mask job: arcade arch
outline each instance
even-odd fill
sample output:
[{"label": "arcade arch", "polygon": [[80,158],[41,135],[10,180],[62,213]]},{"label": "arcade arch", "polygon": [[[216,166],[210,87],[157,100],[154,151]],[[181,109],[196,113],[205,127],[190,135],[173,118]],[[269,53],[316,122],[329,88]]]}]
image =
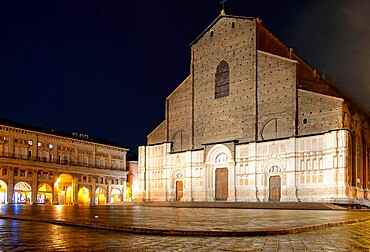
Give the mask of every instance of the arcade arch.
[{"label": "arcade arch", "polygon": [[61,174],[58,178],[55,186],[57,191],[58,199],[59,204],[73,204],[73,193],[74,195],[73,186],[73,178],[71,175],[67,174]]},{"label": "arcade arch", "polygon": [[78,196],[78,204],[81,205],[90,205],[90,190],[86,187],[82,187],[79,189]]},{"label": "arcade arch", "polygon": [[32,193],[31,191],[31,187],[28,183],[24,182],[19,182],[15,184],[14,189],[14,203],[17,204],[30,204],[31,202],[31,197]]},{"label": "arcade arch", "polygon": [[132,201],[132,190],[130,186],[126,186],[126,193],[125,197],[126,201]]},{"label": "arcade arch", "polygon": [[122,198],[122,194],[121,190],[117,188],[113,188],[111,191],[111,197],[110,202],[112,203],[116,202],[120,202]]},{"label": "arcade arch", "polygon": [[0,181],[0,204],[4,204],[7,203],[7,186],[5,182],[1,180]]},{"label": "arcade arch", "polygon": [[51,186],[49,184],[43,183],[45,184],[41,184],[38,188],[37,199],[37,203],[40,204],[50,204],[52,201],[52,195],[53,191]]},{"label": "arcade arch", "polygon": [[97,205],[101,205],[106,204],[107,190],[103,187],[98,187],[95,191],[95,201]]}]

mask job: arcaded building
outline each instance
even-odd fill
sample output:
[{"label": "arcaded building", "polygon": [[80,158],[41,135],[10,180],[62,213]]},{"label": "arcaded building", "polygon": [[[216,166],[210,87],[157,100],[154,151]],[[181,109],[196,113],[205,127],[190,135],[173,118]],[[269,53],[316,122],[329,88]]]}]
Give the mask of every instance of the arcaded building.
[{"label": "arcaded building", "polygon": [[69,134],[48,129],[26,125],[12,121],[0,119],[0,204],[8,203],[21,204],[71,204],[98,205],[125,200],[126,174],[126,153],[128,149],[101,139],[94,139],[85,134],[73,133]]},{"label": "arcaded building", "polygon": [[191,44],[190,75],[166,98],[164,121],[148,135],[147,146],[139,146],[139,191],[141,200],[160,201],[227,201],[250,202],[272,201],[313,202],[334,202],[368,204],[369,172],[369,123],[370,113],[345,91],[323,76],[302,59],[294,50],[286,45],[263,25],[260,19],[226,15],[222,13]]}]

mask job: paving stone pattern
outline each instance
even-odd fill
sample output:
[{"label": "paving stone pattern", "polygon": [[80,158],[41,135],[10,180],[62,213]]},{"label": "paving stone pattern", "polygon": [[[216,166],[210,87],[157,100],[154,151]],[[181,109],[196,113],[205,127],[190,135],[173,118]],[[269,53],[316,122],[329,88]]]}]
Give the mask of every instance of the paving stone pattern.
[{"label": "paving stone pattern", "polygon": [[1,229],[0,236],[0,251],[117,251],[362,251],[370,251],[370,222],[363,222],[315,231],[296,234],[276,236],[252,237],[191,237],[135,235],[118,232],[93,229],[54,225],[46,223],[37,223],[26,221],[0,220]]},{"label": "paving stone pattern", "polygon": [[[43,206],[1,205],[0,210],[0,251],[148,251],[370,251],[370,212],[361,210],[354,211],[332,210],[291,210],[253,209],[177,208],[172,207],[114,206],[90,207],[68,206]],[[253,231],[283,228],[288,229],[309,225],[318,224],[318,228],[311,231],[281,235],[236,237],[222,237],[192,236],[190,231],[188,236],[137,234],[108,230],[97,229],[98,225],[109,225],[153,228],[153,230],[164,228],[175,228],[179,230],[194,230],[195,234],[198,230],[216,230],[233,231],[242,229]],[[48,223],[54,220],[86,224],[86,228]],[[319,224],[328,223],[343,222],[359,219],[351,224],[342,224],[338,226],[324,227]],[[21,217],[25,220],[5,219],[5,216]],[[27,221],[31,219],[40,221]]]}]

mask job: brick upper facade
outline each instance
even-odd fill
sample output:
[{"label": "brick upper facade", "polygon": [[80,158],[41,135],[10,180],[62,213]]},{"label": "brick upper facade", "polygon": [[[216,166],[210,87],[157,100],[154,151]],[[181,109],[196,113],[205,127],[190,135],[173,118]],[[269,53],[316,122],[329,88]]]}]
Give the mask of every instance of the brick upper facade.
[{"label": "brick upper facade", "polygon": [[[231,141],[248,142],[287,137],[304,134],[313,134],[343,127],[344,107],[352,114],[358,113],[363,122],[369,122],[369,113],[346,92],[321,76],[292,50],[271,33],[261,22],[258,18],[249,18],[224,15],[220,15],[191,45],[191,64],[190,75],[168,96],[166,103],[165,120],[148,137],[148,145],[166,142],[173,142],[173,151],[180,151],[203,148],[206,144]],[[229,68],[229,95],[219,98],[215,98],[215,77],[217,68],[221,61],[225,61]]]}]

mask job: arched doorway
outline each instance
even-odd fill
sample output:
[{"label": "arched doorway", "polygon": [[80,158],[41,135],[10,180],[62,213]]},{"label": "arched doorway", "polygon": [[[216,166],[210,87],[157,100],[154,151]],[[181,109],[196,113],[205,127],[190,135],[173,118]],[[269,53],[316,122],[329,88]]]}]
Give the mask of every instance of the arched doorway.
[{"label": "arched doorway", "polygon": [[14,203],[17,204],[30,204],[31,202],[31,187],[28,183],[24,182],[18,182],[14,187]]},{"label": "arched doorway", "polygon": [[106,204],[106,199],[107,191],[106,189],[102,187],[98,187],[95,191],[95,202],[97,205],[101,205]]},{"label": "arched doorway", "polygon": [[45,184],[40,185],[38,189],[37,198],[37,203],[40,204],[50,204],[52,201],[52,187],[48,184],[43,183]]},{"label": "arched doorway", "polygon": [[1,180],[0,181],[0,204],[4,204],[7,203],[7,186],[5,182]]},{"label": "arched doorway", "polygon": [[61,204],[73,204],[73,185],[72,187],[73,182],[73,178],[71,175],[67,174],[61,174],[58,178],[56,184],[55,184],[58,196],[58,203]]},{"label": "arched doorway", "polygon": [[90,198],[89,189],[85,187],[81,187],[79,190],[78,195],[78,204],[81,205],[90,205]]},{"label": "arched doorway", "polygon": [[176,181],[176,201],[181,201],[181,200],[183,197],[183,181],[179,180],[180,181]]},{"label": "arched doorway", "polygon": [[272,175],[269,179],[269,201],[280,201],[281,195],[281,177],[277,175],[273,176]]},{"label": "arched doorway", "polygon": [[120,202],[121,200],[122,195],[121,190],[117,188],[113,188],[111,192],[111,201],[109,202],[113,203],[116,202]]},{"label": "arched doorway", "polygon": [[208,152],[206,158],[206,162],[213,165],[212,172],[213,172],[211,182],[213,185],[213,200],[220,201],[227,201],[229,198],[229,179],[232,175],[233,169],[231,168],[233,164],[232,154],[229,148],[222,144],[217,144],[211,148]]},{"label": "arched doorway", "polygon": [[223,200],[223,201],[227,200],[228,196],[228,169],[226,168],[217,168],[215,172],[215,199],[218,200]]}]

